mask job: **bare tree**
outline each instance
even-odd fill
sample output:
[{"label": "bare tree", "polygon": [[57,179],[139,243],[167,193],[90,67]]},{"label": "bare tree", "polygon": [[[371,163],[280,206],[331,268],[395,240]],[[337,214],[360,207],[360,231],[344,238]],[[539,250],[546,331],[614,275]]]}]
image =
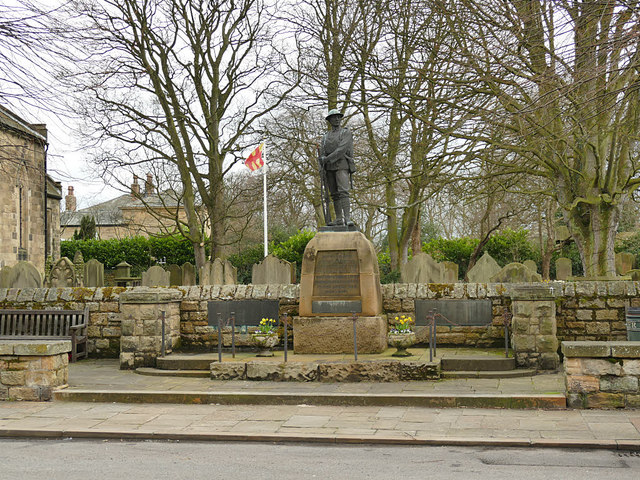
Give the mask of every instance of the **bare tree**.
[{"label": "bare tree", "polygon": [[522,186],[531,193],[547,193],[558,202],[581,255],[586,276],[615,275],[613,246],[621,207],[640,183],[638,175],[638,126],[640,112],[638,100],[640,22],[637,2],[607,1],[571,1],[517,0],[509,3],[492,0],[445,1],[440,4],[450,21],[452,36],[462,74],[449,79],[452,83],[474,94],[474,103],[460,103],[455,107],[477,127],[472,131],[455,132],[459,137],[471,138],[496,150],[492,159],[501,176],[523,175],[542,178],[541,182]]},{"label": "bare tree", "polygon": [[210,228],[211,256],[219,257],[229,239],[225,238],[229,196],[224,180],[247,147],[253,144],[258,120],[276,108],[297,83],[297,77],[288,66],[284,53],[277,48],[275,29],[265,2],[261,0],[76,0],[69,3],[69,16],[77,22],[75,41],[82,45],[86,55],[77,61],[77,68],[64,74],[81,96],[75,108],[86,119],[85,128],[93,137],[102,154],[96,160],[107,178],[118,167],[140,168],[149,162],[170,166],[170,173],[179,179],[181,200],[187,214],[183,233],[193,244],[198,267],[205,261],[204,234],[198,208],[203,205]]}]

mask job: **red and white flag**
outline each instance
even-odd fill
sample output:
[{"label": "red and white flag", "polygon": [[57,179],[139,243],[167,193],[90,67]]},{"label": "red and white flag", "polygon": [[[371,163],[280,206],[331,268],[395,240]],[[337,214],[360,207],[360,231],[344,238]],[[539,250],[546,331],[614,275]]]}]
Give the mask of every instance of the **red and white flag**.
[{"label": "red and white flag", "polygon": [[257,170],[264,166],[264,162],[262,156],[263,149],[264,147],[264,143],[261,143],[249,156],[245,161],[245,165],[252,171]]}]

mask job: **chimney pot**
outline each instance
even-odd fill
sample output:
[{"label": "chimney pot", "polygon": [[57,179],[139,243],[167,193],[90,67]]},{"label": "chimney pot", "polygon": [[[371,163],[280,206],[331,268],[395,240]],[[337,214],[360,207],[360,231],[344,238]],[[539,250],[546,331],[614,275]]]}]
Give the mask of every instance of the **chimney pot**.
[{"label": "chimney pot", "polygon": [[147,178],[145,184],[145,195],[150,195],[154,193],[153,177],[151,173],[147,173]]},{"label": "chimney pot", "polygon": [[68,186],[68,193],[65,197],[65,207],[66,211],[71,212],[77,211],[76,210],[76,198],[74,194],[74,187],[72,186]]}]

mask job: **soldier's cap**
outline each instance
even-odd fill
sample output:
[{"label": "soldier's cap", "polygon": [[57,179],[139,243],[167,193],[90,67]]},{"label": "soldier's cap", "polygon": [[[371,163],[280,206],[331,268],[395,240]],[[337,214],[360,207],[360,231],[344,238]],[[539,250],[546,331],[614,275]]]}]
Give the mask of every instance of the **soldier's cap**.
[{"label": "soldier's cap", "polygon": [[327,120],[332,116],[336,115],[342,118],[344,115],[337,109],[333,109],[331,110],[330,110],[325,118]]}]

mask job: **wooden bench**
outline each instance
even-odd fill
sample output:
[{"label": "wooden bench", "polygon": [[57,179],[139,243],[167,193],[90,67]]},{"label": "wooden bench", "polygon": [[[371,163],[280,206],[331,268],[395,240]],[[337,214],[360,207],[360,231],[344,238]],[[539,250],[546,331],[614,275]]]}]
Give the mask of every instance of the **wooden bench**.
[{"label": "wooden bench", "polygon": [[87,330],[89,319],[89,310],[86,306],[83,310],[12,310],[0,309],[0,339],[10,339],[14,340],[23,339],[28,340],[39,339],[72,340],[71,362],[75,362],[80,358],[87,358]]}]

